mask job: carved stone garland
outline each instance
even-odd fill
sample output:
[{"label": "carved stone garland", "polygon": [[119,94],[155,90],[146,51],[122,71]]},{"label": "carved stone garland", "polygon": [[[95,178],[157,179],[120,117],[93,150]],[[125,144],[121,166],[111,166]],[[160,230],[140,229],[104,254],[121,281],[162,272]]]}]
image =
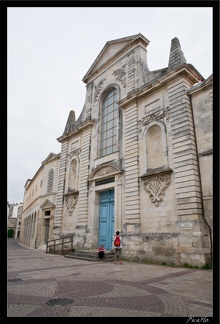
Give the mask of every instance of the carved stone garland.
[{"label": "carved stone garland", "polygon": [[144,185],[144,189],[150,194],[149,197],[150,197],[152,202],[158,207],[160,202],[163,200],[162,197],[165,193],[165,190],[169,185],[171,181],[170,174],[166,173],[162,173],[162,174],[150,176],[143,178]]},{"label": "carved stone garland", "polygon": [[70,192],[72,193],[67,193],[65,196],[65,201],[67,208],[68,212],[69,210],[69,215],[71,215],[74,209],[78,199],[78,192]]},{"label": "carved stone garland", "polygon": [[116,80],[120,81],[124,86],[125,88],[126,84],[126,79],[125,75],[126,75],[125,69],[125,65],[120,69],[118,69],[113,72],[113,76],[114,75],[116,76]]},{"label": "carved stone garland", "polygon": [[68,154],[67,155],[67,156],[70,160],[74,155],[79,155],[81,151],[81,149],[79,148],[77,149],[76,149],[72,151]]},{"label": "carved stone garland", "polygon": [[100,177],[105,176],[109,174],[111,174],[115,172],[115,168],[111,167],[107,167],[103,168],[101,170],[97,171],[96,176]]},{"label": "carved stone garland", "polygon": [[169,106],[161,110],[154,113],[148,115],[142,118],[143,119],[138,121],[139,128],[139,132],[141,132],[142,128],[142,126],[144,126],[154,121],[161,120],[159,119],[166,118],[166,121],[169,121],[170,115],[170,110]]},{"label": "carved stone garland", "polygon": [[94,100],[97,101],[100,94],[101,93],[103,84],[106,79],[104,79],[100,81],[97,85],[98,86],[95,86]]}]

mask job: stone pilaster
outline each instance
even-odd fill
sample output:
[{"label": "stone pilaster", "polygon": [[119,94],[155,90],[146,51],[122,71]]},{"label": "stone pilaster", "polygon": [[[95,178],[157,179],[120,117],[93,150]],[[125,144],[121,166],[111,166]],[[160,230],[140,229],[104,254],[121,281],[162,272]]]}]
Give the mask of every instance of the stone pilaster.
[{"label": "stone pilaster", "polygon": [[138,141],[138,118],[137,105],[125,109],[125,119],[124,123],[125,127],[124,129],[125,149],[124,157],[125,161],[125,222],[129,224],[135,223],[139,223],[140,219],[140,197],[139,180]]},{"label": "stone pilaster", "polygon": [[168,89],[168,93],[171,110],[170,109],[172,139],[174,168],[175,170],[174,174],[176,186],[177,204],[178,216],[198,215],[202,215],[201,193],[196,146],[194,130],[193,120],[189,98],[184,93],[187,85],[183,82],[176,86]]},{"label": "stone pilaster", "polygon": [[87,115],[89,116],[91,115],[92,107],[92,98],[93,84],[91,81],[87,86],[87,100],[86,104],[87,108]]},{"label": "stone pilaster", "polygon": [[57,198],[56,211],[55,209],[54,222],[53,233],[56,237],[62,231],[63,211],[63,206],[64,185],[66,169],[66,160],[68,145],[67,141],[63,143],[62,142],[61,153],[59,171],[58,187]]},{"label": "stone pilaster", "polygon": [[91,130],[90,128],[86,128],[83,133],[82,138],[82,146],[81,144],[82,149],[80,159],[80,169],[79,190],[79,200],[78,202],[79,206],[78,211],[79,209],[78,216],[78,225],[81,226],[87,226],[88,222],[88,188],[89,166],[90,151],[91,141]]},{"label": "stone pilaster", "polygon": [[132,51],[128,56],[128,75],[127,92],[129,93],[133,92],[135,89],[135,63],[134,52]]},{"label": "stone pilaster", "polygon": [[[201,187],[195,134],[193,117],[189,97],[185,94],[190,85],[188,85],[186,80],[182,80],[182,82],[168,87],[168,93],[170,112],[171,129],[173,153],[174,175],[176,191],[177,205],[177,225],[179,226],[181,235],[179,239],[179,247],[182,263],[190,261],[190,255],[194,255],[193,257],[209,261],[210,256],[208,250],[209,244],[208,229],[203,217],[203,210],[201,192]],[[185,243],[190,244],[191,248],[185,248]]]}]

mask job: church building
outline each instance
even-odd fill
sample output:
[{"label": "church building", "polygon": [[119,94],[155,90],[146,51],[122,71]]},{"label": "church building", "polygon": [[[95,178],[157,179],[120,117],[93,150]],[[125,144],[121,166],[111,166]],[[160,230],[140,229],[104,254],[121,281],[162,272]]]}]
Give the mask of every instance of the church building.
[{"label": "church building", "polygon": [[[45,244],[48,239],[57,239],[72,234],[74,249],[96,249],[101,242],[107,250],[112,250],[112,237],[118,229],[123,240],[123,257],[132,260],[146,260],[180,266],[186,263],[199,266],[212,263],[212,214],[212,145],[213,141],[212,114],[212,75],[206,79],[185,58],[178,38],[171,39],[170,51],[167,55],[168,66],[152,71],[148,69],[147,50],[150,41],[140,33],[131,36],[109,41],[105,45],[83,78],[86,88],[85,104],[77,121],[74,110],[70,110],[63,133],[56,140],[62,145],[59,154],[50,153],[34,177],[26,183],[22,219],[23,230],[19,239],[33,248]],[[37,199],[31,198],[30,194],[37,187]]]}]

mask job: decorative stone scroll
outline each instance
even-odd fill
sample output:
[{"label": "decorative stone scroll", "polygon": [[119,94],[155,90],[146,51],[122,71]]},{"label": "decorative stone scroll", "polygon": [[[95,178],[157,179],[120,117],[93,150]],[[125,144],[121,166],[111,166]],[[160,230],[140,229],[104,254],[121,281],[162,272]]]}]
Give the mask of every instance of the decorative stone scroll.
[{"label": "decorative stone scroll", "polygon": [[78,149],[76,149],[70,152],[67,156],[68,157],[70,158],[68,159],[72,159],[72,157],[80,154],[81,150],[79,147]]},{"label": "decorative stone scroll", "polygon": [[94,100],[97,101],[98,100],[98,96],[99,96],[102,90],[102,88],[103,82],[107,79],[104,79],[100,81],[97,85],[96,87],[95,85],[95,89]]},{"label": "decorative stone scroll", "polygon": [[126,75],[125,69],[125,65],[120,69],[118,69],[113,72],[113,75],[116,76],[116,80],[121,82],[124,86],[125,88],[126,84],[126,79],[125,75]]},{"label": "decorative stone scroll", "polygon": [[148,192],[152,202],[158,207],[160,202],[164,199],[161,197],[165,194],[165,190],[169,185],[171,181],[171,178],[169,173],[170,171],[166,172],[164,172],[160,174],[149,176],[143,177],[144,189]]},{"label": "decorative stone scroll", "polygon": [[68,209],[69,213],[70,216],[75,208],[76,203],[77,203],[79,193],[78,191],[74,191],[72,192],[68,192],[68,193],[64,195],[65,199],[66,207],[67,205],[67,211]]},{"label": "decorative stone scroll", "polygon": [[161,119],[165,117],[166,117],[166,120],[169,121],[170,114],[169,113],[170,109],[169,106],[165,108],[164,109],[151,114],[146,116],[142,118],[143,119],[138,121],[139,125],[144,126],[154,121],[160,120]]}]

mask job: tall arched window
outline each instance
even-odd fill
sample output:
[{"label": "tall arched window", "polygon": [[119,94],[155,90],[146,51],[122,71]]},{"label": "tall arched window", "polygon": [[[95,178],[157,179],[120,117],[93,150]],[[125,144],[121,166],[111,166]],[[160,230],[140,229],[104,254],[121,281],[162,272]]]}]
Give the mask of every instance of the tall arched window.
[{"label": "tall arched window", "polygon": [[100,156],[102,157],[106,155],[110,154],[116,151],[117,147],[117,118],[118,114],[117,95],[117,90],[115,89],[110,90],[104,98],[104,99],[102,103],[101,122],[101,128],[100,149]]},{"label": "tall arched window", "polygon": [[47,192],[48,194],[53,192],[53,188],[54,174],[54,170],[52,169],[50,169],[48,176]]}]

